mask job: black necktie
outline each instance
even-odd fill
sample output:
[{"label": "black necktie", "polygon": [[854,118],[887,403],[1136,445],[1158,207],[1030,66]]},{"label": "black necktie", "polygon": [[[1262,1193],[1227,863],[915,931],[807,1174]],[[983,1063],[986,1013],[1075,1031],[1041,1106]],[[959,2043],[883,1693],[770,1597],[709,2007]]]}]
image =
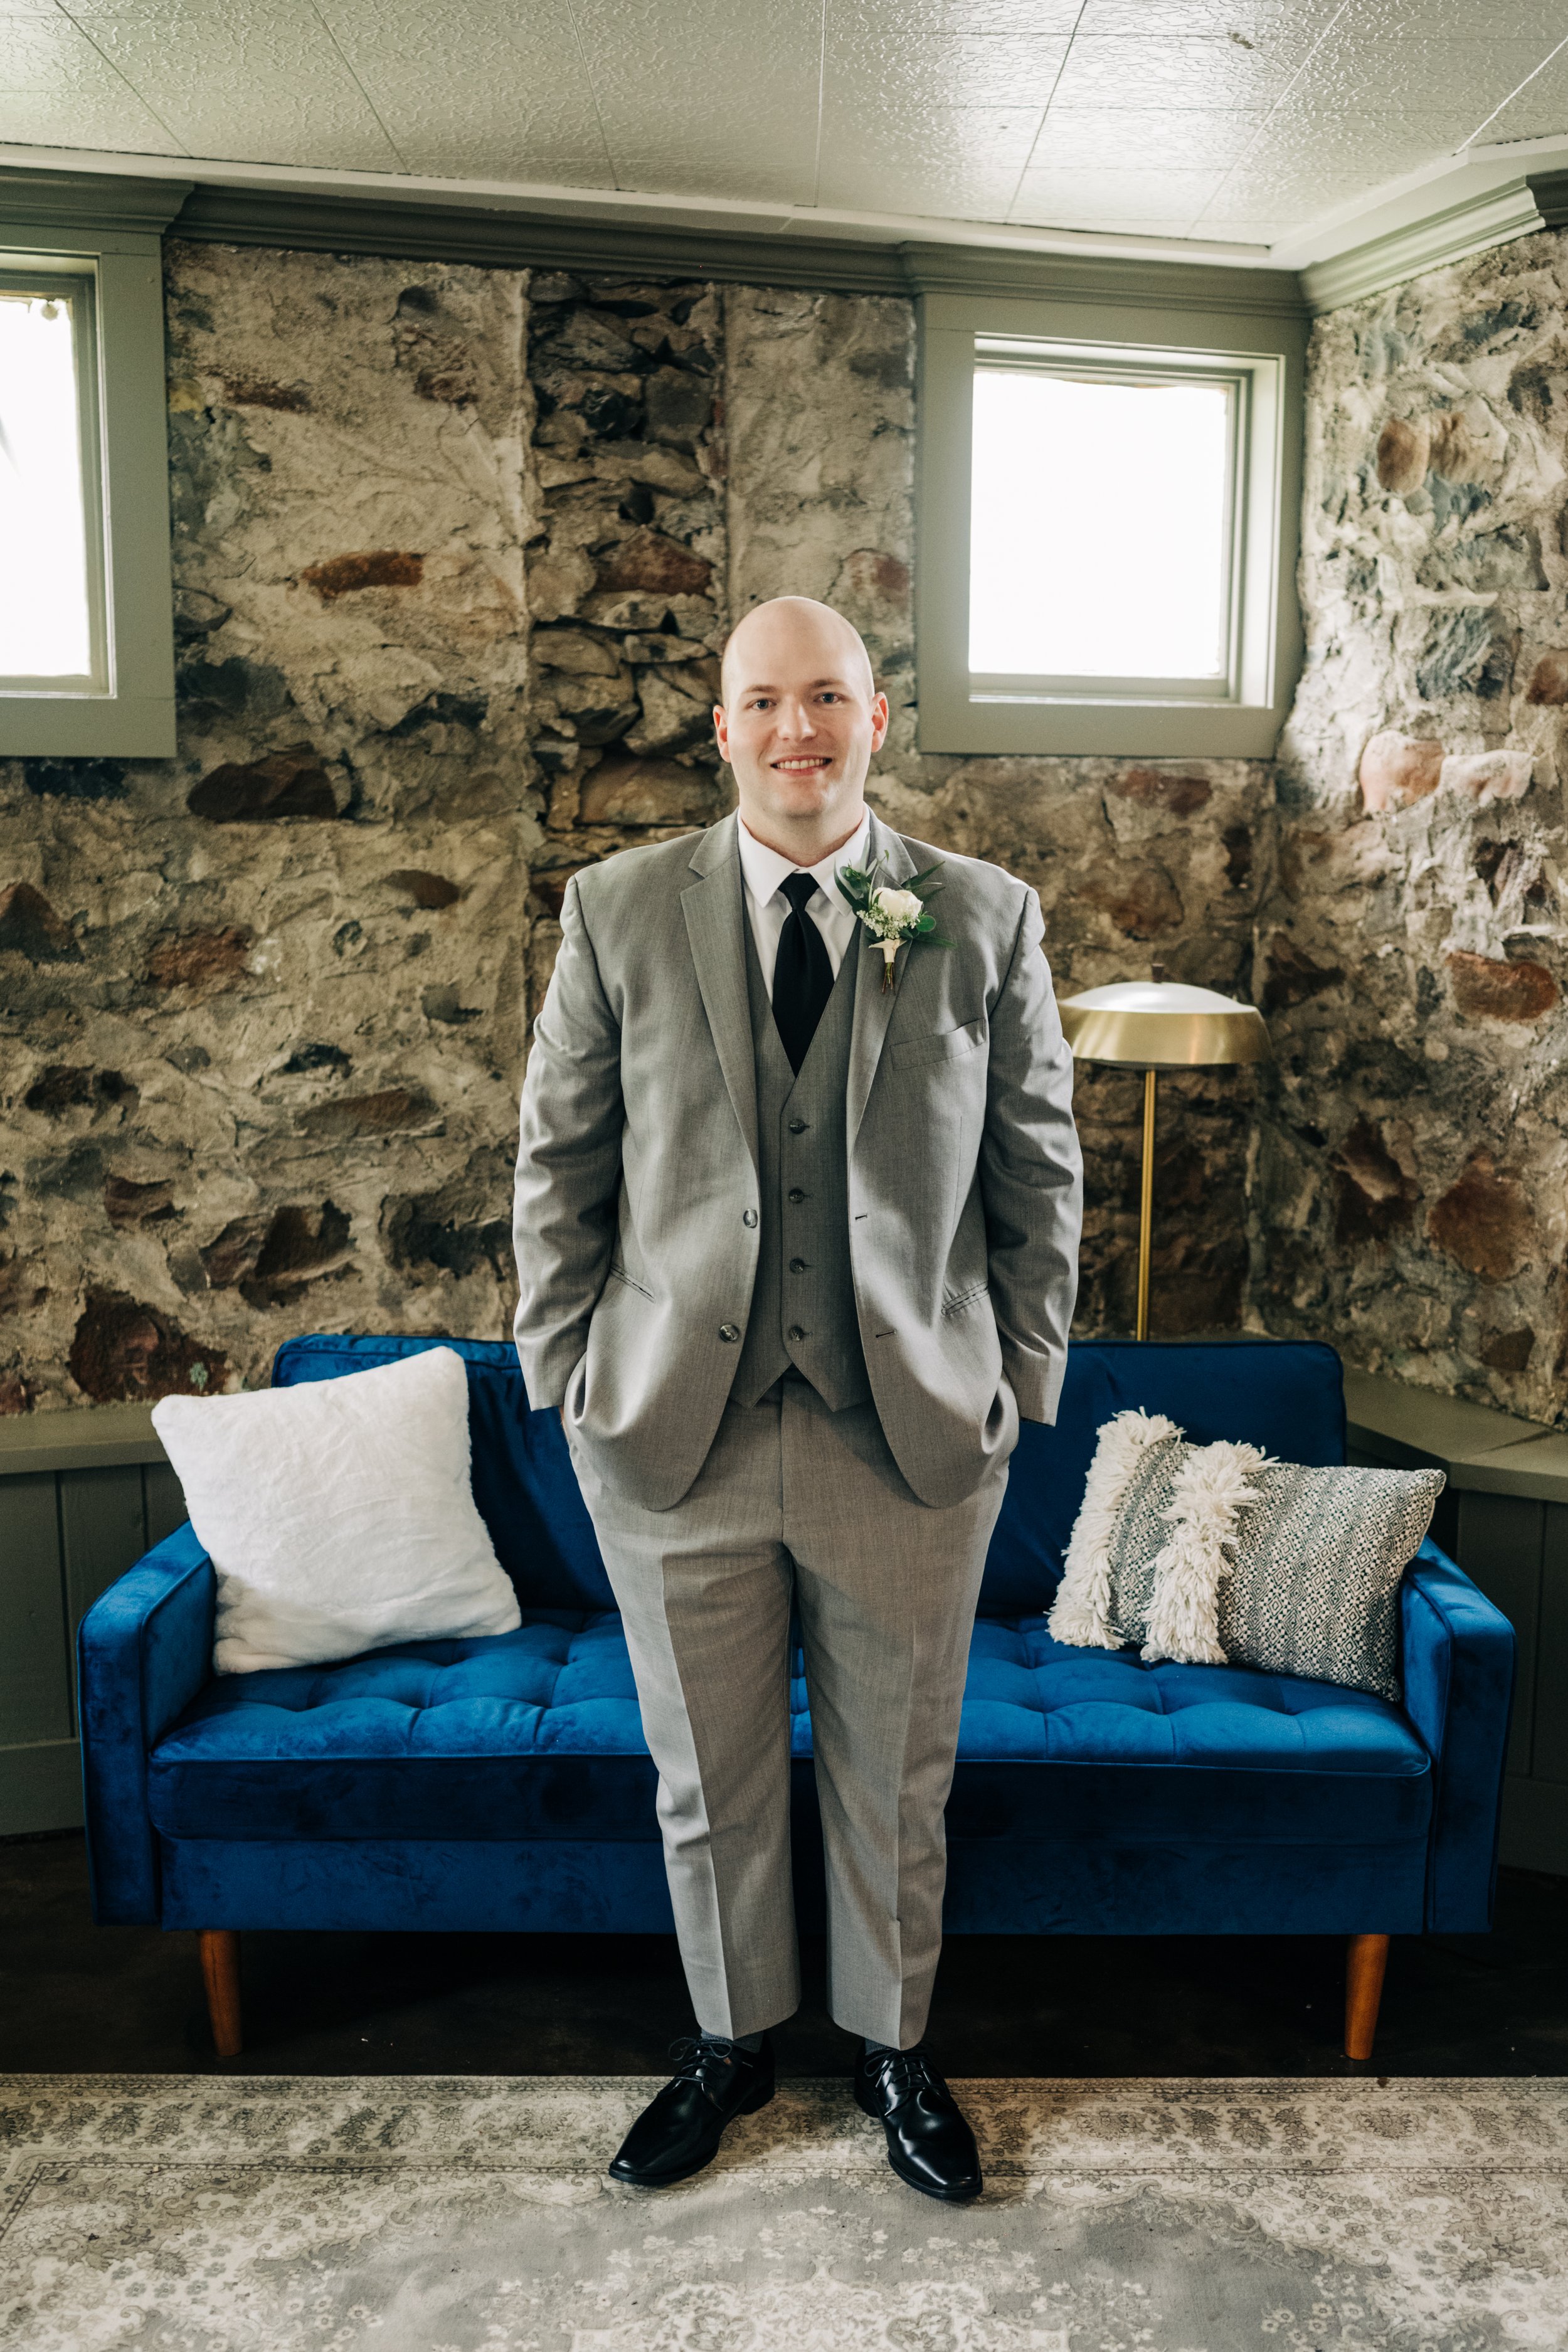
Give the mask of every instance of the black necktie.
[{"label": "black necktie", "polygon": [[780,937],[774,968],[772,1002],[776,1027],[793,1068],[798,1075],[835,982],[826,945],[816,923],[808,919],[805,908],[818,887],[810,872],[799,871],[786,877],[780,886],[791,905]]}]

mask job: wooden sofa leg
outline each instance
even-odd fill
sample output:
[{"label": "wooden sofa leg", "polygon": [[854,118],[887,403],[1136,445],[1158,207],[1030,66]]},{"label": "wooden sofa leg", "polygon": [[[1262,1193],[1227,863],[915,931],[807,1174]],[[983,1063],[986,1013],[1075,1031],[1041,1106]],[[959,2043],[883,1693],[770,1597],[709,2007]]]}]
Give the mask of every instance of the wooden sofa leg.
[{"label": "wooden sofa leg", "polygon": [[1372,2056],[1390,1943],[1388,1935],[1354,1935],[1349,1937],[1346,1958],[1345,2054],[1354,2061],[1367,2061]]},{"label": "wooden sofa leg", "polygon": [[239,1964],[239,1934],[231,1930],[198,1930],[198,1947],[215,2045],[219,2057],[231,2058],[240,2054],[242,2043]]}]

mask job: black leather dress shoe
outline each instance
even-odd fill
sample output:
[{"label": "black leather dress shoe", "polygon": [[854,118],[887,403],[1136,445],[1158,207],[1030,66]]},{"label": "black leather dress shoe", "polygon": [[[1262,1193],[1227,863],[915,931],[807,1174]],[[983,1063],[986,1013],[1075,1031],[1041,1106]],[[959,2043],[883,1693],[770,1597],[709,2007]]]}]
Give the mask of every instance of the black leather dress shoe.
[{"label": "black leather dress shoe", "polygon": [[773,2099],[775,2086],[773,2053],[766,2037],[755,2053],[728,2041],[683,2040],[671,2046],[678,2071],[637,2120],[607,2170],[615,2179],[647,2188],[675,2184],[705,2167],[717,2152],[724,2129],[738,2115],[753,2113]]},{"label": "black leather dress shoe", "polygon": [[888,2050],[863,2054],[855,2073],[855,2094],[860,2108],[884,2124],[890,2167],[906,2184],[933,2198],[956,2204],[971,2201],[982,2192],[983,2178],[973,2135],[944,2081],[921,2046],[901,2052]]}]

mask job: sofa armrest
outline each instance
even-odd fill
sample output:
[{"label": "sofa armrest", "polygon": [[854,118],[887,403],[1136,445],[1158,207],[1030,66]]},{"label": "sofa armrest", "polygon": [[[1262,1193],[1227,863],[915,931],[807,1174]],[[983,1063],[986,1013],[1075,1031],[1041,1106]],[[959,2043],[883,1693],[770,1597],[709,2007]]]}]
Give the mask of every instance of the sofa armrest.
[{"label": "sofa armrest", "polygon": [[1405,1575],[1402,1591],[1405,1710],[1433,1756],[1434,1796],[1428,1861],[1426,1919],[1428,1929],[1452,1933],[1482,1932],[1491,1926],[1504,1766],[1514,1680],[1515,1642],[1512,1624],[1428,1538]]},{"label": "sofa armrest", "polygon": [[156,1924],[161,1915],[157,1847],[147,1810],[148,1753],[165,1729],[211,1677],[216,1590],[216,1570],[188,1523],[147,1554],[104,1591],[83,1618],[79,1633],[79,1686],[86,1817],[94,1916],[100,1924]]}]

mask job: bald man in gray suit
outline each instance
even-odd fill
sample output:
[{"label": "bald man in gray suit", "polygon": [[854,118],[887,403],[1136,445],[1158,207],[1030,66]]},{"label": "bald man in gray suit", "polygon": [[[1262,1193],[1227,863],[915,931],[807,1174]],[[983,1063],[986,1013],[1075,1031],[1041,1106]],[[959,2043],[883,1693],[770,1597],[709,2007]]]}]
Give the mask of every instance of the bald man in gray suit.
[{"label": "bald man in gray suit", "polygon": [[[979,1581],[1022,1417],[1054,1419],[1074,1298],[1082,1192],[1070,1079],[1034,891],[998,867],[910,841],[867,809],[863,786],[889,720],[859,636],[826,605],[789,597],[753,609],[728,644],[715,733],[738,784],[739,811],[701,834],[623,852],[573,877],[523,1089],[515,1200],[519,1358],[534,1402],[557,1407],[623,1618],[651,1755],[676,1927],[700,2031],[610,2166],[616,2178],[652,2188],[687,2177],[711,2158],[728,2122],[773,2095],[772,2028],[799,2001],[789,1843],[789,1633],[793,1607],[802,1635],[826,1857],[831,2012],[863,2042],[856,2095],[885,2126],[891,2166],[910,2187],[960,2203],[982,2187],[973,2134],[921,2042],[940,1948],[947,1799]],[[907,939],[889,960],[837,882],[847,868],[898,891],[935,864],[937,936]]]}]

